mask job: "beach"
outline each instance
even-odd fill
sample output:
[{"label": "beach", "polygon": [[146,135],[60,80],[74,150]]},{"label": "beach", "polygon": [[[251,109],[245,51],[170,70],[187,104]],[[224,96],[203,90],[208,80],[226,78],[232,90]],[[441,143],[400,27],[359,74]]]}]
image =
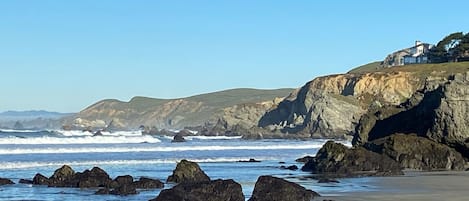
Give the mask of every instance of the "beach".
[{"label": "beach", "polygon": [[368,185],[373,187],[373,189],[369,191],[336,193],[333,195],[327,195],[314,199],[318,200],[355,201],[361,201],[378,200],[382,201],[409,200],[415,201],[424,200],[441,200],[464,201],[469,200],[469,171],[460,172],[462,171],[422,172],[406,171],[404,176],[384,177],[375,178],[369,181]]}]

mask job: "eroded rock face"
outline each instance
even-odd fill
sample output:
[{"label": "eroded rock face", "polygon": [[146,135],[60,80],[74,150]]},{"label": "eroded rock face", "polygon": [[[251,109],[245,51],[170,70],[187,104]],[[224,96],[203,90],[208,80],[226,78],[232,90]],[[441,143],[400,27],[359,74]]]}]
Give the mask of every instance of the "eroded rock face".
[{"label": "eroded rock face", "polygon": [[469,72],[464,74],[457,74],[449,77],[448,81],[441,83],[427,82],[424,89],[415,93],[408,101],[398,106],[389,106],[370,111],[361,118],[354,137],[353,144],[358,145],[397,133],[414,133],[420,136],[425,137],[454,148],[465,157],[469,159],[469,116],[467,115],[469,112]]},{"label": "eroded rock face", "polygon": [[216,180],[212,181],[207,181],[196,183],[182,183],[177,185],[171,189],[168,189],[161,191],[157,198],[156,198],[151,201],[244,201],[245,199],[242,190],[241,185],[232,180]]},{"label": "eroded rock face", "polygon": [[297,184],[287,181],[286,180],[270,176],[262,176],[257,179],[252,196],[248,201],[311,201],[315,197],[320,195],[315,192],[307,189]]},{"label": "eroded rock face", "polygon": [[168,177],[167,182],[183,183],[187,183],[204,182],[210,181],[210,179],[201,169],[197,163],[185,160],[181,160],[177,165],[175,170],[174,170],[172,175]]},{"label": "eroded rock face", "polygon": [[305,164],[302,168],[303,171],[310,171],[315,174],[329,175],[333,177],[344,177],[367,176],[381,176],[402,175],[401,167],[397,162],[386,156],[370,151],[369,151],[362,147],[349,148],[342,144],[331,141],[328,141],[318,152],[316,156]]},{"label": "eroded rock face", "polygon": [[365,144],[365,147],[378,153],[386,155],[400,163],[401,167],[418,170],[464,170],[465,161],[461,154],[448,146],[435,142],[423,137],[419,137],[415,135],[396,134],[383,138]]}]

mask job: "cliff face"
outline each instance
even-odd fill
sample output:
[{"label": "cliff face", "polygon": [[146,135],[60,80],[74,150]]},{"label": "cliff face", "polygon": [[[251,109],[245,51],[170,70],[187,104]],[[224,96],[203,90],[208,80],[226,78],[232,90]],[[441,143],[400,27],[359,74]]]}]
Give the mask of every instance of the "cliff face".
[{"label": "cliff face", "polygon": [[378,107],[384,105],[397,105],[411,97],[413,93],[423,87],[423,81],[411,72],[375,72],[377,73],[355,74],[345,74],[320,77],[313,80],[294,92],[283,101],[276,107],[270,109],[259,121],[259,126],[273,130],[280,130],[285,133],[307,133],[314,137],[344,137],[353,135],[356,125],[363,114],[371,107]]},{"label": "cliff face", "polygon": [[357,128],[357,132],[352,143],[360,145],[370,141],[388,136],[397,133],[415,134],[449,146],[454,148],[467,158],[469,155],[469,116],[467,115],[469,112],[469,71],[463,74],[459,73],[448,76],[447,81],[437,80],[439,81],[431,80],[427,81],[423,89],[415,93],[411,99],[401,105],[384,107],[375,110],[371,110],[363,116]]}]

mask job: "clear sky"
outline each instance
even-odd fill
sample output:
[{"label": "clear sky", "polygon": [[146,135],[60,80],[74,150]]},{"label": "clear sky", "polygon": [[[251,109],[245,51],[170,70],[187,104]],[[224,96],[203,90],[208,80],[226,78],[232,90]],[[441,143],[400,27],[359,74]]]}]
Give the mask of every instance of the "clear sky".
[{"label": "clear sky", "polygon": [[296,88],[317,76],[345,72],[353,67],[382,59],[389,53],[412,45],[416,39],[435,44],[447,34],[458,31],[466,32],[469,25],[469,1],[415,1],[403,0],[381,1],[345,0],[313,1],[237,0],[233,1],[175,0],[162,1],[152,0],[84,0],[76,1],[56,0],[5,0],[0,2],[0,111],[40,109],[63,112],[76,112],[101,99],[113,98],[127,101],[134,96],[169,98],[183,97],[226,89],[243,87],[268,89],[289,87]]}]

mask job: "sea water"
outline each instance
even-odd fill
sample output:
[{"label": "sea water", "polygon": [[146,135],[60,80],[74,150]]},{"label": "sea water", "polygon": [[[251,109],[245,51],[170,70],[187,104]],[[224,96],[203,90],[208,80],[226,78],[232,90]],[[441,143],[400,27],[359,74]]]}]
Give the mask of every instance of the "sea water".
[{"label": "sea water", "polygon": [[[186,137],[187,142],[179,143],[171,143],[172,138],[168,136],[161,136],[143,135],[140,131],[104,133],[100,136],[95,136],[91,133],[79,131],[26,131],[4,130],[0,132],[0,177],[7,178],[17,183],[19,179],[32,179],[37,172],[49,177],[58,168],[65,164],[69,165],[76,171],[83,171],[97,166],[103,169],[113,178],[122,175],[130,175],[137,179],[141,177],[148,177],[158,179],[164,182],[175,167],[177,162],[183,159],[198,162],[201,167],[211,179],[233,179],[242,185],[243,191],[247,200],[251,195],[257,178],[262,175],[271,175],[289,180],[300,184],[319,193],[332,195],[337,192],[358,191],[366,191],[373,187],[366,186],[367,178],[351,179],[344,179],[338,184],[320,184],[314,179],[305,179],[310,173],[280,169],[280,166],[296,165],[301,168],[302,164],[295,162],[295,159],[309,155],[314,155],[327,140],[244,140],[239,137],[218,136],[212,137],[198,136]],[[22,184],[0,186],[0,200],[148,200],[156,197],[161,189],[139,191],[139,194],[124,197],[111,195],[94,195],[95,189],[52,188]],[[252,159],[262,161],[255,163],[238,162]],[[171,188],[173,184],[165,184],[165,188]],[[348,141],[341,142],[350,145]]]}]

